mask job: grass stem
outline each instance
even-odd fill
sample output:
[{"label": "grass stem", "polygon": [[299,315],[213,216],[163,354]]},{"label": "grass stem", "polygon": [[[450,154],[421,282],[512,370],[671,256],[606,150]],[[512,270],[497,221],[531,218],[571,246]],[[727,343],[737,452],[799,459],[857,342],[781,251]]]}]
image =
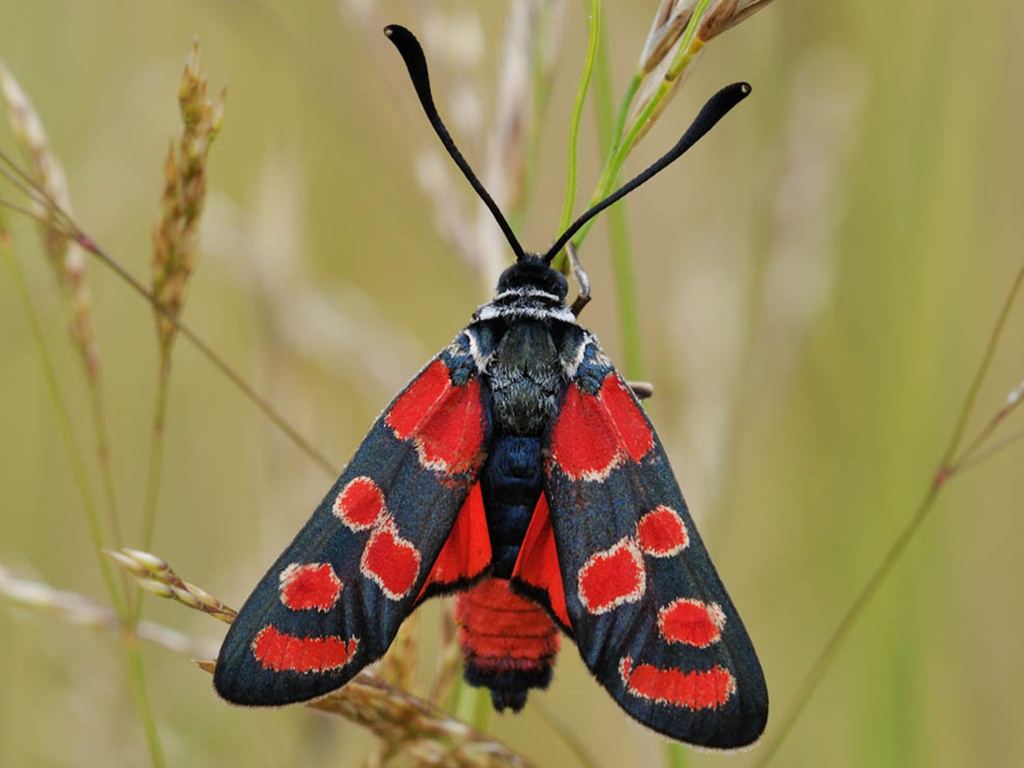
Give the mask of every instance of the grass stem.
[{"label": "grass stem", "polygon": [[930,513],[941,490],[948,479],[969,464],[963,459],[957,463],[953,461],[961,442],[982,384],[990,368],[1007,319],[1024,280],[1024,263],[1022,263],[1012,284],[990,336],[980,364],[961,407],[949,441],[927,490],[911,518],[895,540],[824,646],[802,682],[774,737],[763,747],[755,766],[767,766],[788,735],[833,661],[843,642],[878,591],[906,548]]},{"label": "grass stem", "polygon": [[[76,440],[69,412],[60,389],[56,372],[45,344],[44,336],[29,293],[14,253],[4,219],[0,216],[0,247],[13,284],[23,308],[32,337],[38,353],[49,393],[56,412],[72,471],[85,511],[90,534],[102,577],[115,610],[123,625],[127,615],[124,597],[115,580],[111,566],[103,554],[105,543],[100,515],[88,479],[82,455]],[[127,665],[127,672],[133,700],[146,739],[152,765],[156,768],[163,768],[165,761],[154,718],[148,699],[137,642],[134,633],[126,628],[122,633],[122,642]]]},{"label": "grass stem", "polygon": [[[615,278],[613,283],[618,309],[624,356],[622,370],[629,379],[644,379],[643,346],[628,220],[624,201],[606,212],[609,230],[611,259]],[[595,100],[599,146],[602,153],[608,158],[612,156],[615,144],[619,140],[629,106],[629,102],[624,100],[614,126],[610,131],[612,111],[612,86],[606,37],[602,33],[595,86]],[[627,91],[627,100],[632,101],[632,95]],[[639,79],[634,78],[635,85],[639,85]]]},{"label": "grass stem", "polygon": [[162,474],[164,435],[164,431],[170,380],[170,346],[162,346],[151,434],[150,458],[143,515],[143,523],[141,539],[141,549],[147,551],[151,550]]},{"label": "grass stem", "polygon": [[598,54],[601,36],[601,0],[587,0],[588,22],[588,44],[583,70],[577,91],[571,117],[566,176],[566,191],[557,232],[562,232],[571,224],[574,207],[577,178],[579,134],[583,108]]}]

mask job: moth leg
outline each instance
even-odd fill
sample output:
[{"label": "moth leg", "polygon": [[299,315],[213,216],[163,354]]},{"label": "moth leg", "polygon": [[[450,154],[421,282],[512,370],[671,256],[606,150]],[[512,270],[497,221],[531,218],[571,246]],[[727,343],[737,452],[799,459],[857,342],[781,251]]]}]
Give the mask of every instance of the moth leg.
[{"label": "moth leg", "polygon": [[579,286],[579,292],[571,307],[571,311],[574,316],[578,317],[585,306],[591,299],[589,276],[583,268],[579,260],[575,246],[570,242],[566,244],[566,251],[573,274]]}]

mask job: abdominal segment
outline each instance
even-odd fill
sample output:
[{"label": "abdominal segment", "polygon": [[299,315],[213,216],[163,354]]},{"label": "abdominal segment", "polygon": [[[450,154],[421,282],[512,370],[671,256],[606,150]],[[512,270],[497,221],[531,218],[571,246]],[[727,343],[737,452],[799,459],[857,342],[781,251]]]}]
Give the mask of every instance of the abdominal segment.
[{"label": "abdominal segment", "polygon": [[456,598],[456,621],[460,625],[459,640],[465,661],[464,676],[471,685],[490,688],[494,707],[500,711],[506,708],[518,711],[524,706],[530,688],[546,688],[550,681],[554,661],[560,645],[559,631],[544,610],[534,602],[511,591],[508,580],[490,577]]}]

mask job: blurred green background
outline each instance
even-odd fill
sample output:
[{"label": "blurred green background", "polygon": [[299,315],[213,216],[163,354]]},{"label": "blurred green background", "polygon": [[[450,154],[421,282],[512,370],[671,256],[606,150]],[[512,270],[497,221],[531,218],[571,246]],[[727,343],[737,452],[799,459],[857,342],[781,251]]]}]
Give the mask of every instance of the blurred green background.
[{"label": "blurred green background", "polygon": [[[813,659],[927,489],[1022,253],[1024,11],[1012,4],[780,1],[710,44],[689,81],[626,165],[634,173],[671,145],[707,95],[726,81],[750,80],[755,93],[688,157],[628,201],[648,376],[657,388],[651,411],[701,531],[759,650],[773,703],[769,739]],[[401,22],[426,36],[439,104],[472,164],[483,166],[509,3],[198,2],[158,3],[0,0],[0,54],[34,101],[67,171],[76,218],[93,237],[147,283],[164,154],[180,127],[176,99],[182,61],[197,35],[212,90],[229,83],[226,123],[211,156],[209,200],[185,319],[340,466],[395,390],[460,328],[487,293],[439,231],[422,179],[437,148],[398,58],[380,33],[383,20]],[[1020,445],[955,479],[847,642],[773,764],[798,766],[1019,765],[1024,763],[1024,633]],[[164,477],[154,549],[181,574],[237,607],[331,482],[183,339],[175,350]],[[148,761],[125,684],[124,661],[113,636],[59,623],[44,611],[0,606],[0,765],[129,766]],[[0,281],[0,563],[22,576],[105,600],[79,499],[21,308],[6,275]],[[227,708],[213,696],[209,677],[178,656],[147,646],[143,658],[162,739],[171,765],[360,765],[374,738],[344,721],[295,709],[251,712]],[[139,529],[157,361],[151,310],[112,273],[91,262],[93,306],[100,339],[119,499],[132,541]],[[540,249],[554,237],[564,186],[568,121],[588,35],[582,3],[569,2],[548,107],[539,134],[537,177],[520,232],[526,246]],[[660,764],[664,742],[625,718],[566,645],[543,703],[569,723],[602,766]],[[91,446],[87,400],[50,270],[30,222],[16,218],[12,232],[83,446]],[[616,100],[627,83],[658,3],[607,2],[605,21]],[[596,297],[583,316],[614,359],[622,357],[605,223],[598,224],[583,250]],[[533,707],[518,716],[493,716],[490,731],[541,765],[572,765],[572,754]],[[1024,310],[1017,308],[968,430],[977,432],[1023,377]],[[175,605],[148,598],[144,616],[217,643],[222,625]],[[585,111],[578,209],[601,170],[591,101]],[[758,752],[736,756],[690,753],[690,765],[749,765]],[[447,57],[429,42],[457,29]],[[439,608],[432,604],[423,627],[430,636]],[[0,142],[15,149],[4,123]]]}]

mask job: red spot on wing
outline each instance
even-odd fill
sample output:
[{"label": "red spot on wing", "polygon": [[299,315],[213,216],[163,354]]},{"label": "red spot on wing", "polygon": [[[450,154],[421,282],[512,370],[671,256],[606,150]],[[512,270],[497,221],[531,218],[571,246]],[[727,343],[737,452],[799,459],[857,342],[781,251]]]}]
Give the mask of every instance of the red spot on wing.
[{"label": "red spot on wing", "polygon": [[430,584],[442,586],[473,579],[481,573],[491,562],[492,552],[480,484],[476,483],[472,488],[456,519],[452,529],[420,592],[419,600]]},{"label": "red spot on wing", "polygon": [[366,530],[374,526],[385,510],[385,505],[382,490],[369,476],[359,476],[350,481],[338,495],[333,506],[333,513],[349,528],[354,531]]},{"label": "red spot on wing", "polygon": [[280,598],[284,605],[293,610],[315,609],[326,612],[335,605],[344,586],[329,563],[314,563],[302,565],[293,562],[280,575]]},{"label": "red spot on wing", "polygon": [[638,462],[653,448],[654,442],[653,433],[637,401],[625,382],[616,374],[609,374],[603,381],[600,396],[601,400],[614,422],[618,432],[621,443],[634,461]]},{"label": "red spot on wing", "polygon": [[726,617],[720,606],[715,603],[706,604],[696,599],[680,598],[660,609],[658,616],[658,628],[665,641],[685,644],[699,648],[705,648],[720,640]]},{"label": "red spot on wing", "polygon": [[553,429],[551,439],[552,459],[562,472],[574,480],[603,479],[607,474],[621,460],[621,454],[611,418],[596,396],[582,393],[577,384],[573,382],[567,392]]},{"label": "red spot on wing", "polygon": [[572,480],[604,480],[609,472],[628,458],[635,462],[640,461],[654,446],[653,433],[630,391],[618,375],[611,373],[606,376],[597,395],[584,394],[574,382],[568,389],[552,433],[551,446],[553,463]]},{"label": "red spot on wing", "polygon": [[661,669],[648,664],[633,665],[632,659],[627,656],[620,661],[619,672],[630,694],[656,703],[682,707],[693,710],[716,708],[725,704],[736,691],[736,680],[729,671],[717,665],[706,671],[684,671],[680,669]]},{"label": "red spot on wing", "polygon": [[688,546],[689,538],[684,522],[675,510],[666,506],[659,506],[639,519],[637,527],[637,536],[639,544],[645,554],[656,557],[668,557],[676,554]]},{"label": "red spot on wing", "polygon": [[624,603],[632,603],[641,599],[646,589],[646,575],[642,556],[634,540],[630,537],[625,537],[610,548],[592,555],[578,572],[578,596],[585,609],[594,615],[604,613]]},{"label": "red spot on wing", "polygon": [[530,589],[543,591],[547,594],[548,602],[553,613],[565,627],[572,627],[567,611],[564,589],[548,504],[546,496],[542,493],[539,499],[523,541],[513,570],[512,577]]},{"label": "red spot on wing", "polygon": [[391,408],[386,420],[398,439],[405,440],[411,435],[427,413],[450,386],[450,378],[447,366],[439,359],[428,366],[407,388]]},{"label": "red spot on wing", "polygon": [[275,671],[292,671],[304,673],[329,671],[338,669],[350,662],[358,649],[358,638],[352,637],[346,642],[341,636],[328,636],[323,638],[299,637],[283,633],[272,625],[267,625],[257,635],[252,644],[252,652],[263,668]]},{"label": "red spot on wing", "polygon": [[483,409],[479,381],[474,378],[463,386],[451,387],[436,403],[433,409],[419,425],[414,438],[422,465],[449,474],[454,474],[467,471],[478,462],[484,435]]},{"label": "red spot on wing", "polygon": [[409,541],[400,536],[397,527],[392,519],[388,518],[374,529],[363,551],[360,566],[362,574],[376,583],[388,598],[398,600],[406,596],[415,583],[419,570],[421,555],[417,548]]},{"label": "red spot on wing", "polygon": [[452,386],[447,365],[439,358],[413,381],[392,407],[385,421],[399,440],[413,440],[423,467],[450,474],[467,471],[478,462],[484,435],[484,418],[479,380],[474,378],[463,386]]}]

